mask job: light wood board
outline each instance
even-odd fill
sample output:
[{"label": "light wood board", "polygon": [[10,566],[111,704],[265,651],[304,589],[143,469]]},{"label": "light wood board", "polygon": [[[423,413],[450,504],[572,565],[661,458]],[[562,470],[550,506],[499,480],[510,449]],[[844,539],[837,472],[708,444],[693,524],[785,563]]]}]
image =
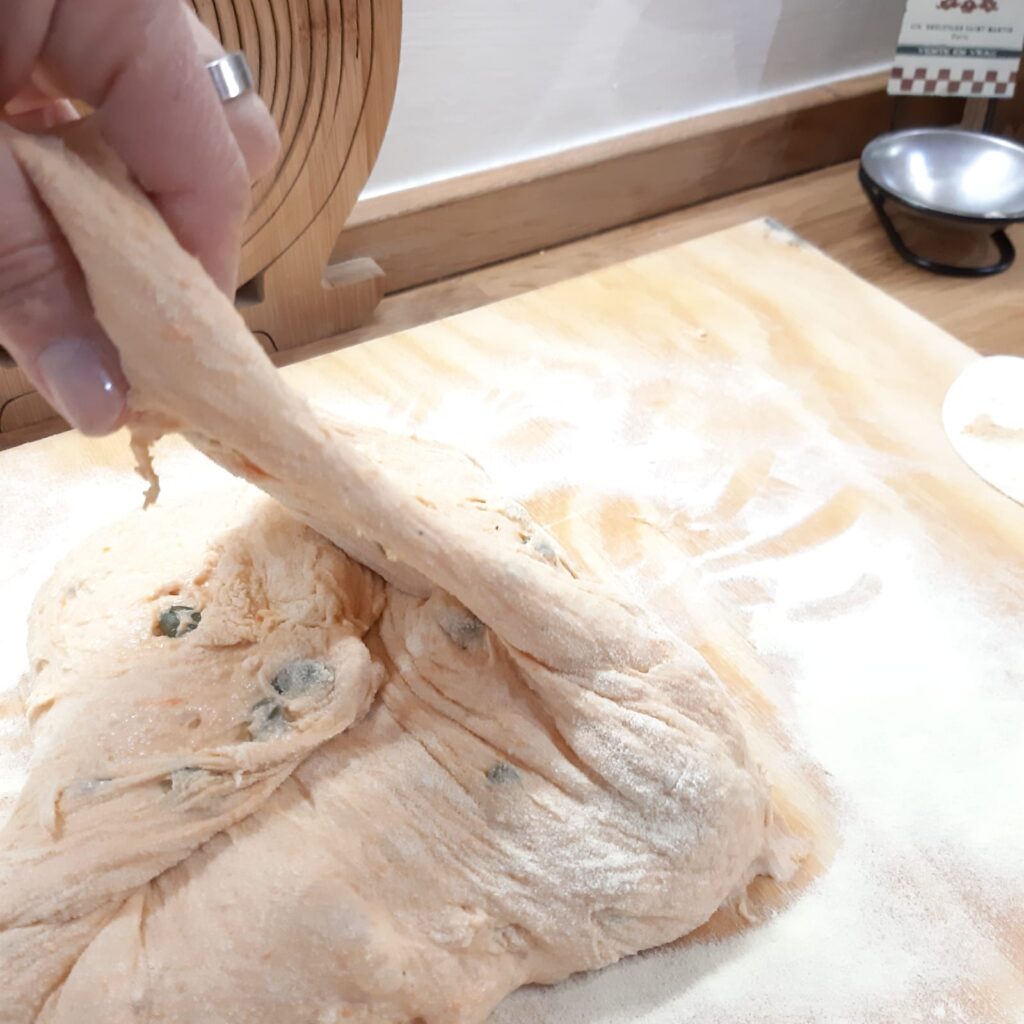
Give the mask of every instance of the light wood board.
[{"label": "light wood board", "polygon": [[[753,905],[767,921],[756,926],[719,916],[697,938],[569,985],[515,995],[494,1015],[498,1024],[703,1021],[707,1024],[932,1020],[1009,1024],[1024,1016],[1024,841],[1019,797],[1024,771],[1024,509],[983,484],[954,454],[940,428],[942,396],[975,353],[777,226],[756,222],[282,371],[312,398],[354,418],[419,432],[465,448],[564,542],[589,571],[611,578],[707,656],[742,707],[787,819],[816,843],[809,865],[791,887],[758,886]],[[0,612],[6,624],[0,690],[11,687],[23,665],[24,618],[32,592],[70,543],[134,508],[142,498],[123,436],[97,442],[62,434],[0,454]],[[220,473],[172,439],[157,457],[168,495],[200,494]]]}]

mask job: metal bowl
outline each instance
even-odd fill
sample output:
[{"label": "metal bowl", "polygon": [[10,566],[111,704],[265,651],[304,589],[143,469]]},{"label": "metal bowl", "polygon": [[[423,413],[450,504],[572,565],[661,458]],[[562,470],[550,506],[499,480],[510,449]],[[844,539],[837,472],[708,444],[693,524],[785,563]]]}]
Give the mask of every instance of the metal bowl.
[{"label": "metal bowl", "polygon": [[[1015,250],[1003,227],[1024,219],[1024,146],[1003,138],[959,129],[924,128],[894,132],[875,139],[865,148],[861,159],[860,180],[896,250],[909,262],[937,273],[959,276],[981,276],[1004,272],[1014,262]],[[907,246],[885,208],[890,200],[914,215],[970,230],[984,229],[990,233],[999,255],[998,261],[982,266],[949,265],[921,257]]]},{"label": "metal bowl", "polygon": [[1024,220],[1024,146],[1004,138],[957,129],[924,128],[891,133],[872,140],[862,154],[862,167],[871,179],[891,196],[919,212],[968,220],[994,226]]}]

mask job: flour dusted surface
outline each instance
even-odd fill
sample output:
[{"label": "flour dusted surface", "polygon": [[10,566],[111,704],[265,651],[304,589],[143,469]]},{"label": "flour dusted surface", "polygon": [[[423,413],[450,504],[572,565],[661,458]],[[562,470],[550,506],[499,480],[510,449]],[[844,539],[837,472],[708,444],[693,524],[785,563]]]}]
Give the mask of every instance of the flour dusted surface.
[{"label": "flour dusted surface", "polygon": [[[435,341],[453,366],[465,355],[450,337],[424,337],[416,348],[390,342],[389,375],[412,366],[398,398],[367,401],[365,392],[387,390],[373,374],[374,354],[348,353],[326,378],[322,366],[294,367],[286,375],[351,418],[417,430],[471,451],[590,567],[613,576],[670,629],[725,617],[733,628],[714,642],[721,652],[765,667],[758,684],[776,703],[798,755],[822,763],[834,793],[840,845],[827,871],[774,919],[719,943],[699,942],[645,955],[553,990],[524,990],[494,1014],[500,1024],[738,1022],[757,1024],[886,1021],[1019,1021],[1021,1004],[1012,908],[1020,905],[1021,836],[1013,828],[1021,730],[1021,549],[993,542],[991,550],[940,528],[898,489],[919,474],[956,477],[937,449],[882,453],[855,436],[848,411],[833,412],[782,380],[756,351],[713,365],[638,348],[644,331],[637,329],[619,363],[598,357],[598,345],[577,346],[570,359],[522,334],[525,362],[474,342],[473,375],[428,402],[409,399],[431,362],[417,355]],[[70,538],[75,516],[68,508],[47,541],[15,515],[12,545],[30,554]],[[725,310],[707,313],[708,344],[721,341],[714,328],[736,327]],[[681,290],[690,283],[667,258],[664,271]],[[609,328],[596,319],[578,330],[598,337]],[[202,461],[185,457],[179,488]],[[7,584],[3,590],[24,607],[30,595]],[[487,317],[478,317],[472,334],[489,338]],[[117,495],[134,488],[124,463]],[[664,405],[686,411],[666,428]],[[765,288],[779,284],[764,264]],[[669,340],[690,345],[682,329]],[[5,471],[0,495],[12,487]]]},{"label": "flour dusted surface", "polygon": [[[953,529],[936,536],[888,494],[883,481],[934,468],[904,453],[885,454],[832,435],[812,409],[791,407],[793,394],[754,365],[667,375],[658,360],[635,356],[611,379],[571,366],[503,368],[503,391],[484,396],[469,388],[441,396],[436,409],[405,413],[404,424],[450,442],[470,417],[479,427],[466,440],[502,484],[530,498],[542,521],[668,625],[724,615],[734,628],[733,644],[752,644],[793,745],[827,772],[836,804],[838,849],[827,871],[778,914],[734,937],[661,949],[550,990],[528,989],[509,998],[492,1017],[499,1024],[671,1024],[726,1021],[730,1024],[856,1024],[873,1021],[1016,1022],[1021,1003],[989,1004],[982,992],[1020,984],[1005,951],[1018,941],[999,922],[1006,909],[1024,904],[1024,834],[1019,806],[1024,769],[1024,638],[1019,611],[1024,601],[1024,551],[991,565]],[[650,531],[618,550],[598,524],[621,504]],[[670,428],[644,408],[649,400],[678,402],[690,411],[691,429]],[[721,411],[753,407],[751,420],[723,423]],[[366,405],[365,416],[394,416],[384,405]],[[749,421],[772,425],[761,434],[743,432]],[[782,409],[798,422],[782,426]]]},{"label": "flour dusted surface", "polygon": [[[979,582],[951,539],[945,549],[909,529],[901,511],[875,508],[848,528],[792,556],[720,564],[723,557],[803,522],[851,480],[861,485],[880,470],[876,455],[799,440],[775,453],[770,482],[724,525],[717,512],[731,476],[714,458],[686,459],[685,486],[677,485],[685,439],[626,440],[620,396],[577,376],[574,405],[568,411],[554,392],[528,392],[526,367],[508,392],[529,397],[480,403],[471,390],[451,392],[425,423],[408,413],[397,424],[453,441],[469,404],[480,427],[470,439],[497,477],[543,510],[553,494],[576,486],[577,464],[568,456],[599,436],[609,474],[591,501],[559,510],[553,530],[597,559],[591,526],[609,504],[621,500],[613,467],[645,467],[628,481],[635,515],[665,528],[689,554],[697,587],[688,602],[728,607],[738,634],[753,643],[759,659],[773,668],[773,690],[791,737],[827,770],[836,798],[840,846],[828,870],[781,913],[733,938],[662,949],[552,989],[529,989],[512,996],[492,1015],[496,1024],[676,1024],[724,1020],[733,1024],[852,1024],[899,1015],[913,1022],[998,1020],[959,979],[1007,981],[997,933],[948,894],[968,888],[975,903],[993,912],[1024,897],[1019,866],[1023,859],[1017,781],[1024,777],[1022,681],[1024,646],[1017,623],[1002,610],[1024,589],[1019,563]],[[78,490],[75,508],[51,509],[40,532],[17,518],[4,570],[43,564],[42,576],[84,516],[96,525],[137,498],[138,483],[125,469]],[[602,566],[671,627],[685,611],[667,599],[664,584],[677,575],[679,558],[657,547],[624,551]],[[179,495],[211,485],[220,473],[169,441],[160,460],[166,487]],[[563,421],[539,449],[519,450],[506,441],[523,423]],[[8,609],[30,601],[34,580],[10,573],[0,596]],[[27,469],[4,475],[4,498],[28,500],[34,487]],[[388,408],[346,396],[348,414],[385,422]],[[657,392],[665,380],[653,361],[631,386]],[[588,490],[600,483],[597,467],[583,463]],[[23,657],[19,644],[6,664],[20,666]],[[25,460],[28,450],[6,456]]]}]

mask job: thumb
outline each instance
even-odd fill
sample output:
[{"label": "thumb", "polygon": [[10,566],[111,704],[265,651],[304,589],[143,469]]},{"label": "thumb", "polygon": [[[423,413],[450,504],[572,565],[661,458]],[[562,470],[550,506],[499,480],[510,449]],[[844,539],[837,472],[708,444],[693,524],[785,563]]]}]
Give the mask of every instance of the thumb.
[{"label": "thumb", "polygon": [[60,415],[84,433],[99,436],[115,429],[123,421],[126,387],[116,351],[94,318],[81,271],[64,238],[25,177],[0,130],[0,223],[5,227],[0,236],[0,343]]}]

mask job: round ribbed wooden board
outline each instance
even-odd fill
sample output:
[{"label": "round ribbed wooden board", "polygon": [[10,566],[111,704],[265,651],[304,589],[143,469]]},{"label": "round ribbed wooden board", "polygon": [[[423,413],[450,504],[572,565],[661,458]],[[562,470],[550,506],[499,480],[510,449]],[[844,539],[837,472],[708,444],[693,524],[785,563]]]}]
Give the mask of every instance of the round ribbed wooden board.
[{"label": "round ribbed wooden board", "polygon": [[373,166],[389,117],[397,75],[401,0],[192,0],[197,13],[228,49],[245,51],[258,88],[282,133],[282,157],[273,172],[255,186],[243,250],[240,281],[250,280],[301,239],[312,242],[325,263],[336,238]]}]

